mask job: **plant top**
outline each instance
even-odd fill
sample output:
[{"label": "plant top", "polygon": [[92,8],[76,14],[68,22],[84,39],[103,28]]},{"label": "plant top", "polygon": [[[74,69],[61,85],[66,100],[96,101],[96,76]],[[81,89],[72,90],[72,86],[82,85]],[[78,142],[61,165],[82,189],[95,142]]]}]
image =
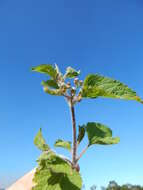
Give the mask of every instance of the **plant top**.
[{"label": "plant top", "polygon": [[[140,97],[130,88],[119,81],[97,74],[89,74],[83,81],[78,79],[80,72],[70,67],[67,68],[65,74],[61,73],[57,65],[53,66],[50,64],[43,64],[32,68],[32,71],[39,72],[44,74],[49,78],[45,81],[42,81],[42,85],[45,92],[51,95],[59,96],[63,96],[66,100],[70,109],[71,114],[73,137],[72,142],[61,139],[57,139],[55,143],[55,147],[61,147],[66,149],[71,152],[72,160],[63,156],[59,155],[48,146],[44,138],[43,139],[41,128],[36,136],[34,140],[35,145],[42,151],[42,153],[38,160],[38,166],[35,174],[34,181],[36,184],[33,190],[80,190],[82,187],[82,179],[80,173],[80,168],[78,162],[79,160],[90,146],[95,145],[109,145],[116,144],[120,141],[119,137],[113,137],[111,129],[105,125],[97,122],[88,122],[87,124],[79,125],[78,128],[78,135],[77,130],[75,114],[74,105],[79,102],[86,98],[92,98],[92,99],[100,97],[107,98],[112,98],[130,100],[134,100],[138,102],[143,103]],[[78,156],[77,150],[81,142],[84,138],[86,133],[88,137],[88,143],[83,150]]]}]

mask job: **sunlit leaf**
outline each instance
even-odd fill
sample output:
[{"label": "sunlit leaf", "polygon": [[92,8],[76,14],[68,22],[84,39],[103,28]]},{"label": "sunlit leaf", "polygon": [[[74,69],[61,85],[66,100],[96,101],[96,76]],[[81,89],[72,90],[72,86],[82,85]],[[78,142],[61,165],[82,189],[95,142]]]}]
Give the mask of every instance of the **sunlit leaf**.
[{"label": "sunlit leaf", "polygon": [[32,70],[33,71],[34,71],[46,74],[53,78],[54,79],[56,79],[57,75],[57,73],[55,69],[52,65],[48,64],[41,64],[41,65],[33,67]]},{"label": "sunlit leaf", "polygon": [[106,145],[118,144],[120,142],[120,138],[118,137],[104,137],[106,138],[101,138],[97,140],[96,139],[94,143],[94,141],[91,143],[95,144]]},{"label": "sunlit leaf", "polygon": [[64,141],[60,139],[59,139],[55,142],[54,146],[57,147],[61,147],[66,149],[70,151],[71,151],[71,142],[67,141]]},{"label": "sunlit leaf", "polygon": [[49,93],[47,94],[60,96],[62,95],[62,93],[61,89],[52,89],[46,86],[44,86],[44,92]]},{"label": "sunlit leaf", "polygon": [[136,92],[131,89],[127,86],[120,82],[121,81],[113,80],[113,79],[98,75],[99,74],[93,75],[95,74],[91,74],[87,76],[84,82],[82,90],[82,97],[89,98],[105,97],[110,98],[116,98],[130,100],[135,100],[139,102],[143,103],[143,102],[139,96],[137,96]]},{"label": "sunlit leaf", "polygon": [[34,143],[36,146],[38,148],[43,151],[46,151],[50,149],[48,145],[46,144],[45,140],[42,135],[42,131],[41,128],[37,134],[34,139]]}]

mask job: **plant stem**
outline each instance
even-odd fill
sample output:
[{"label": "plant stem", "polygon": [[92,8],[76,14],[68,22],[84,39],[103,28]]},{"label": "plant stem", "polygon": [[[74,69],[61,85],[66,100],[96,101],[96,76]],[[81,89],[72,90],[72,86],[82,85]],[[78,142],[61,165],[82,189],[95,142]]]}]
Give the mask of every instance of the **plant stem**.
[{"label": "plant stem", "polygon": [[86,151],[87,151],[88,147],[87,145],[83,150],[78,157],[76,161],[78,161],[83,155]]},{"label": "plant stem", "polygon": [[77,167],[76,166],[76,161],[77,147],[76,131],[76,125],[75,112],[74,107],[72,103],[72,97],[71,99],[70,108],[71,112],[72,124],[73,138],[73,143],[72,156],[72,160],[73,168]]}]

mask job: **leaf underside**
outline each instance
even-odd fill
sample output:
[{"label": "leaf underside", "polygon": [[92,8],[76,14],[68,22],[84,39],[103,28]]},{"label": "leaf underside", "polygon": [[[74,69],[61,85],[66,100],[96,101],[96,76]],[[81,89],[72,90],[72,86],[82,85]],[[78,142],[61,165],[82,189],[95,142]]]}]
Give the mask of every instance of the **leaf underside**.
[{"label": "leaf underside", "polygon": [[75,190],[81,190],[82,184],[82,182],[80,174],[76,171],[71,168],[71,165],[70,165],[64,160],[55,154],[51,152],[47,153],[49,154],[42,153],[44,154],[38,159],[39,166],[36,170],[36,172],[33,181],[36,185],[34,186],[32,190]]},{"label": "leaf underside", "polygon": [[81,126],[79,126],[79,131],[77,139],[77,143],[80,144],[80,143],[83,139],[85,135],[85,128]]},{"label": "leaf underside", "polygon": [[51,95],[61,96],[62,94],[61,90],[59,89],[52,89],[47,86],[44,86],[43,90],[44,88],[44,92],[45,92]]},{"label": "leaf underside", "polygon": [[59,87],[56,81],[54,80],[48,80],[46,81],[42,81],[42,83],[40,83],[44,86],[47,86],[51,88],[58,89]]},{"label": "leaf underside", "polygon": [[77,71],[71,67],[68,67],[66,70],[66,72],[64,78],[72,78],[77,77],[80,73],[80,71]]},{"label": "leaf underside", "polygon": [[64,141],[60,139],[59,139],[55,142],[54,146],[57,147],[61,147],[66,149],[70,151],[71,151],[71,142],[67,141]]},{"label": "leaf underside", "polygon": [[96,74],[97,75],[91,74],[87,76],[84,82],[82,90],[82,97],[89,98],[105,97],[110,98],[116,98],[130,100],[135,100],[139,102],[143,103],[143,102],[139,96],[137,96],[136,92],[131,89],[130,88],[119,81],[118,80],[114,80],[110,78],[106,77]]},{"label": "leaf underside", "polygon": [[119,141],[120,140],[119,137],[112,137],[112,133],[111,129],[106,126],[102,124],[93,122],[89,122],[85,127],[85,129],[87,133],[89,141],[89,146],[94,144],[105,145],[117,144]]}]

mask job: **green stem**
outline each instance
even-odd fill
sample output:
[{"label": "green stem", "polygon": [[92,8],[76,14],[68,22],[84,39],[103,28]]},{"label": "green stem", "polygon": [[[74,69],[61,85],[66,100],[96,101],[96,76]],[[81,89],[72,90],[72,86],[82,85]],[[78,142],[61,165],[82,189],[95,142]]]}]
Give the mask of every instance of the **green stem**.
[{"label": "green stem", "polygon": [[76,161],[78,162],[78,161],[83,155],[87,150],[89,146],[89,145],[85,147],[78,157]]}]

